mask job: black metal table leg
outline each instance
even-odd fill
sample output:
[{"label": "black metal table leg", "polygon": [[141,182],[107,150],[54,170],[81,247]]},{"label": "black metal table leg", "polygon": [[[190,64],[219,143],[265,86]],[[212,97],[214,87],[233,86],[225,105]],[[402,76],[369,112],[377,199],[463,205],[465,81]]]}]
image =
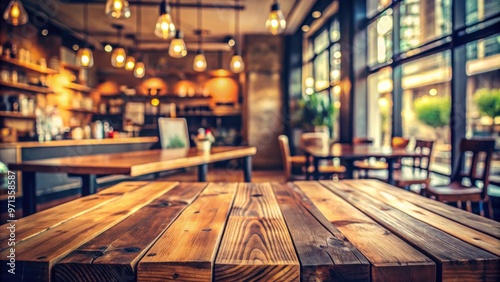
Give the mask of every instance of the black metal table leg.
[{"label": "black metal table leg", "polygon": [[22,196],[22,201],[23,217],[36,213],[37,207],[36,184],[36,172],[22,172],[22,183],[23,187]]},{"label": "black metal table leg", "polygon": [[305,166],[306,180],[310,180],[311,175],[308,168],[310,167],[310,154],[306,152],[305,153]]},{"label": "black metal table leg", "polygon": [[243,162],[244,180],[246,182],[251,182],[252,174],[252,156],[247,156],[243,158]]},{"label": "black metal table leg", "polygon": [[313,157],[313,159],[314,173],[313,171],[314,180],[319,180],[320,176],[319,167],[319,163],[320,159],[316,157]]},{"label": "black metal table leg", "polygon": [[88,195],[95,194],[97,189],[96,176],[95,174],[84,174],[86,175],[82,175],[78,176],[81,177],[82,181],[82,188],[81,192],[82,196],[86,196]]},{"label": "black metal table leg", "polygon": [[348,179],[353,179],[354,177],[354,163],[353,165],[354,160],[353,160],[347,159],[349,160],[345,160],[344,165],[346,168],[345,178]]},{"label": "black metal table leg", "polygon": [[200,164],[198,167],[198,182],[206,182],[207,180],[208,164]]},{"label": "black metal table leg", "polygon": [[391,185],[395,185],[393,175],[394,170],[394,166],[395,160],[393,158],[389,158],[388,160],[387,158],[388,170],[388,175],[387,182]]}]

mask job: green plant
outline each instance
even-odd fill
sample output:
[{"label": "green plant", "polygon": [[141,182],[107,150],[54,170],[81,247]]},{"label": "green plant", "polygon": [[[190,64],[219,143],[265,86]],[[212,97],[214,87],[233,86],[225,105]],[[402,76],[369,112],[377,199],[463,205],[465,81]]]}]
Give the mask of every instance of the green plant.
[{"label": "green plant", "polygon": [[490,117],[493,118],[500,116],[500,89],[493,89],[483,88],[476,91],[474,95],[474,100],[478,108],[481,113]]},{"label": "green plant", "polygon": [[328,99],[324,99],[316,93],[311,94],[313,95],[308,95],[298,102],[299,108],[297,114],[294,119],[295,122],[299,124],[305,129],[309,129],[313,126],[326,126],[331,127],[333,123],[334,108],[333,105],[328,102]]},{"label": "green plant", "polygon": [[175,136],[171,138],[170,137],[167,147],[168,149],[175,148],[183,148],[187,146],[180,136]]},{"label": "green plant", "polygon": [[424,97],[414,102],[416,115],[419,121],[429,126],[434,128],[443,127],[449,124],[451,107],[451,103],[449,98],[443,97]]}]

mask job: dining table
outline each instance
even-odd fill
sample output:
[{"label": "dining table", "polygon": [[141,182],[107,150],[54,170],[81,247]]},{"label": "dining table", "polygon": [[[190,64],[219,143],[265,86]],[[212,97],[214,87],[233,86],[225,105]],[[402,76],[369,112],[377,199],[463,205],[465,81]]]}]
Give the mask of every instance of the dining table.
[{"label": "dining table", "polygon": [[354,161],[372,158],[385,159],[388,166],[388,173],[387,182],[390,184],[394,184],[393,174],[394,170],[394,163],[401,158],[421,158],[426,156],[423,152],[419,152],[406,148],[393,148],[389,146],[377,146],[370,144],[346,144],[324,142],[321,144],[304,145],[302,148],[306,157],[306,168],[311,165],[310,160],[312,157],[313,167],[314,169],[312,173],[308,170],[306,170],[306,179],[310,179],[312,175],[314,180],[319,180],[320,176],[319,167],[321,160],[330,160],[337,157],[343,164],[346,167],[345,178],[352,179],[354,170]]},{"label": "dining table", "polygon": [[220,183],[143,181],[123,182],[94,194],[83,197],[17,220],[13,219],[0,227],[4,232],[0,233],[0,281],[359,281],[500,281],[500,223],[390,185],[377,180],[327,180],[282,183]]},{"label": "dining table", "polygon": [[244,182],[250,182],[252,171],[252,156],[256,154],[256,148],[251,146],[213,146],[210,151],[203,151],[196,148],[163,149],[155,150],[148,150],[117,153],[75,156],[28,161],[8,164],[9,169],[22,171],[23,216],[36,212],[37,197],[36,190],[36,173],[66,173],[70,176],[82,178],[81,196],[95,194],[97,187],[97,177],[103,175],[122,175],[134,177],[171,170],[198,166],[198,181],[206,181],[208,169],[208,164],[223,161],[238,159],[243,159]]}]

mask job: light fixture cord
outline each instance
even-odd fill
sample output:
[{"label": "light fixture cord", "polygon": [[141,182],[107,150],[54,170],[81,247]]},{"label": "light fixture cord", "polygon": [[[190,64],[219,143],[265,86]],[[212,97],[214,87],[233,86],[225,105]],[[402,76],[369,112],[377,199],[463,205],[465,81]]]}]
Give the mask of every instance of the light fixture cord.
[{"label": "light fixture cord", "polygon": [[240,28],[239,23],[240,25],[239,18],[239,0],[236,0],[236,13],[235,17],[236,21],[235,25],[236,29],[236,34],[238,41],[236,44],[237,44],[237,48],[236,48],[238,52],[238,55],[241,55],[241,47],[240,40],[241,42],[240,33]]},{"label": "light fixture cord", "polygon": [[178,21],[178,30],[180,31],[181,24],[181,20],[180,5],[180,0],[177,0],[176,5],[177,3],[177,8],[176,6],[177,12],[176,10]]},{"label": "light fixture cord", "polygon": [[198,44],[198,48],[201,52],[203,42],[202,41],[202,17],[201,4],[201,0],[198,0],[198,25],[199,35]]},{"label": "light fixture cord", "polygon": [[85,47],[89,46],[88,45],[88,3],[85,3],[84,12],[84,21],[85,39]]},{"label": "light fixture cord", "polygon": [[[141,32],[140,25],[142,21],[141,15],[142,11],[142,7],[140,1],[141,0],[138,0],[137,12],[136,27],[136,33],[135,48],[138,53],[140,53],[138,49],[139,49],[138,47],[139,43],[138,43],[141,37]],[[140,55],[138,59],[139,62],[143,60],[142,59]]]}]

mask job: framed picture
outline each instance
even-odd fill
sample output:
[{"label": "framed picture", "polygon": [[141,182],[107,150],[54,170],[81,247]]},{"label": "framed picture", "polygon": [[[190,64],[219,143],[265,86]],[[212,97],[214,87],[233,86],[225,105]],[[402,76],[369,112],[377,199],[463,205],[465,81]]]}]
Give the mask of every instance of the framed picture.
[{"label": "framed picture", "polygon": [[160,136],[161,148],[163,149],[186,148],[190,147],[189,137],[186,119],[182,118],[159,118],[158,123]]}]

